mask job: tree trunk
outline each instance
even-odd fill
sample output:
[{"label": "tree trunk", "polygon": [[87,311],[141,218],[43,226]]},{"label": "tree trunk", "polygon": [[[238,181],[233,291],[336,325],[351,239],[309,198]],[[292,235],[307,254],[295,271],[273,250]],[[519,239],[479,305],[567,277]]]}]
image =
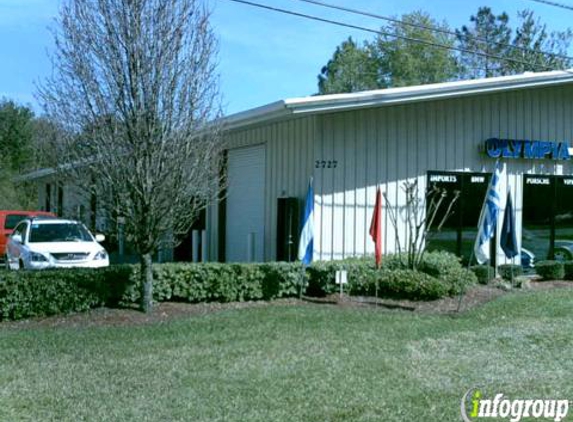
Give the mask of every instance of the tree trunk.
[{"label": "tree trunk", "polygon": [[146,253],[141,256],[141,266],[140,270],[141,284],[141,310],[146,313],[148,313],[152,310],[153,290],[153,281],[152,262],[152,258],[151,253]]}]

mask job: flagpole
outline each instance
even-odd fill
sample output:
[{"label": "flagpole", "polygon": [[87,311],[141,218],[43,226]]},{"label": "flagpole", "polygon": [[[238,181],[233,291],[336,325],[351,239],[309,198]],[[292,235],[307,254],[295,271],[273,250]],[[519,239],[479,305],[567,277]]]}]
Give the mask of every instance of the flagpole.
[{"label": "flagpole", "polygon": [[[476,238],[476,242],[479,236],[480,228],[483,223],[483,219],[485,218],[485,214],[483,211],[487,202],[488,194],[489,188],[490,190],[491,180],[487,188],[486,194],[483,201],[479,219],[477,227],[478,229]],[[459,294],[458,301],[458,305],[455,313],[459,313],[460,311],[463,298],[466,292],[465,284],[463,284]],[[466,274],[469,274],[470,270],[471,263],[475,256],[475,244],[471,250],[470,257],[467,264],[466,269]],[[463,245],[463,238],[462,243]]]},{"label": "flagpole", "polygon": [[[378,283],[379,277],[376,277],[376,281],[375,285],[376,285],[375,291],[376,307],[378,307]],[[380,271],[381,263],[377,263],[376,268],[379,272]],[[379,182],[376,188],[376,192],[380,191],[380,184]],[[380,245],[380,256],[382,256],[382,245]],[[380,210],[380,220],[382,220],[382,210]],[[380,207],[382,207],[382,201],[380,201]],[[379,221],[379,224],[382,224],[382,221]],[[382,242],[382,238],[380,238],[380,242]]]},{"label": "flagpole", "polygon": [[299,299],[302,300],[303,296],[303,292],[302,294],[304,282],[306,271],[306,265],[303,263],[301,267],[301,273],[299,289]]},{"label": "flagpole", "polygon": [[[376,198],[369,230],[369,234],[375,244],[375,266],[376,270],[379,270],[381,265],[382,247],[381,221],[382,215],[382,204],[380,184],[376,184]],[[375,306],[378,306],[378,277],[376,277],[375,284]]]},{"label": "flagpole", "polygon": [[[475,257],[478,264],[480,264],[480,257],[477,256],[476,249],[480,249],[480,253],[482,253],[481,248],[486,242],[480,243],[480,238],[484,229],[484,224],[486,221],[488,211],[487,208],[488,199],[490,199],[490,193],[491,189],[495,189],[494,182],[495,176],[499,177],[497,183],[499,184],[503,171],[499,169],[500,162],[498,159],[494,166],[494,170],[487,188],[486,194],[483,201],[477,228],[478,228],[477,234],[467,267],[467,271],[469,272],[472,259]],[[487,240],[490,255],[487,260],[492,261],[491,252],[491,240],[494,239],[494,255],[497,255],[497,236],[496,236],[499,217],[499,203],[497,204],[498,209],[495,217],[493,233]],[[462,283],[458,303],[457,312],[460,312],[463,295],[466,291],[465,283]],[[501,197],[498,193],[498,201],[501,201]],[[494,266],[494,274],[498,271]],[[503,169],[505,171],[505,165]]]},{"label": "flagpole", "polygon": [[519,249],[517,246],[517,240],[515,230],[515,217],[513,205],[513,201],[511,197],[511,189],[508,188],[505,212],[503,221],[501,237],[500,241],[501,247],[504,252],[505,256],[511,260],[511,267],[510,271],[511,277],[511,286],[515,288],[514,259],[519,253]]},{"label": "flagpole", "polygon": [[[460,291],[458,299],[458,305],[455,313],[459,313],[460,311],[463,298],[466,292],[466,287],[465,283],[462,283],[462,288],[461,286]],[[472,251],[466,267],[466,275],[469,275],[470,270],[471,262],[474,257],[474,251],[472,247]]]},{"label": "flagpole", "polygon": [[[375,307],[379,306],[378,305],[378,277],[376,277],[375,286]],[[378,193],[380,190],[380,184],[377,184],[377,198],[375,199],[378,199]],[[379,261],[376,265],[377,270],[380,270],[380,264]],[[380,214],[379,219],[381,219],[381,215]],[[375,206],[378,206],[378,204],[375,204]],[[378,223],[380,224],[380,220]]]},{"label": "flagpole", "polygon": [[314,249],[314,198],[313,179],[311,175],[309,179],[308,189],[306,194],[302,228],[299,241],[298,258],[302,262],[300,282],[299,297],[301,300],[306,271],[306,269],[313,259]]}]

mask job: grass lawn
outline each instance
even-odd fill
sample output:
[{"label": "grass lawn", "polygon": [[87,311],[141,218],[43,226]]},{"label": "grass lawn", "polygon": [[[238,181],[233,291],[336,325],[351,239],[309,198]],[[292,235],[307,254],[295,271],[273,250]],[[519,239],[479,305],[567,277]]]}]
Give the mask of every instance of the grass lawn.
[{"label": "grass lawn", "polygon": [[573,288],[548,291],[510,294],[460,317],[414,314],[403,311],[335,307],[322,305],[274,306],[226,311],[159,324],[127,327],[74,327],[19,329],[0,327],[0,422],[35,421],[155,421],[258,421],[263,422],[324,421],[458,421],[460,398],[470,387],[480,386],[491,393],[501,392],[512,398],[573,398]]}]

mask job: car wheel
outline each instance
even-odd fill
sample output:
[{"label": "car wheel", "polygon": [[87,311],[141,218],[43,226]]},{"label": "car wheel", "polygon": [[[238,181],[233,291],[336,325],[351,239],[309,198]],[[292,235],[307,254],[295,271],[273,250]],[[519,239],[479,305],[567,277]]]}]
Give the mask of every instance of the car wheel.
[{"label": "car wheel", "polygon": [[572,254],[568,249],[559,247],[555,249],[554,254],[554,259],[557,261],[568,261],[573,259],[573,255]]}]

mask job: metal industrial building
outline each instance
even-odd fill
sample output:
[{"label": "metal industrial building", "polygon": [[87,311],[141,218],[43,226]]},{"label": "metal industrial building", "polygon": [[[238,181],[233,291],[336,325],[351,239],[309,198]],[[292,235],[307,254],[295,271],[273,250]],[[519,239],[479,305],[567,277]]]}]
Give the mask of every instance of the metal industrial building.
[{"label": "metal industrial building", "polygon": [[[511,190],[515,206],[519,241],[541,259],[551,255],[558,246],[573,238],[573,175],[568,149],[573,137],[573,73],[557,71],[346,94],[307,97],[281,101],[226,117],[228,186],[225,200],[208,208],[205,218],[207,259],[229,261],[264,261],[292,258],[296,245],[300,208],[312,175],[315,194],[315,222],[314,260],[328,260],[373,253],[374,245],[367,234],[378,184],[387,194],[403,225],[406,217],[403,212],[404,198],[401,186],[404,181],[418,179],[421,195],[430,182],[461,193],[455,212],[437,238],[440,247],[465,255],[473,245],[479,213],[489,178],[498,156],[506,164],[501,191]],[[383,205],[383,253],[396,251],[396,234],[389,220],[388,207]],[[48,175],[38,175],[42,208],[58,202],[56,189],[47,187],[51,182]]]}]

